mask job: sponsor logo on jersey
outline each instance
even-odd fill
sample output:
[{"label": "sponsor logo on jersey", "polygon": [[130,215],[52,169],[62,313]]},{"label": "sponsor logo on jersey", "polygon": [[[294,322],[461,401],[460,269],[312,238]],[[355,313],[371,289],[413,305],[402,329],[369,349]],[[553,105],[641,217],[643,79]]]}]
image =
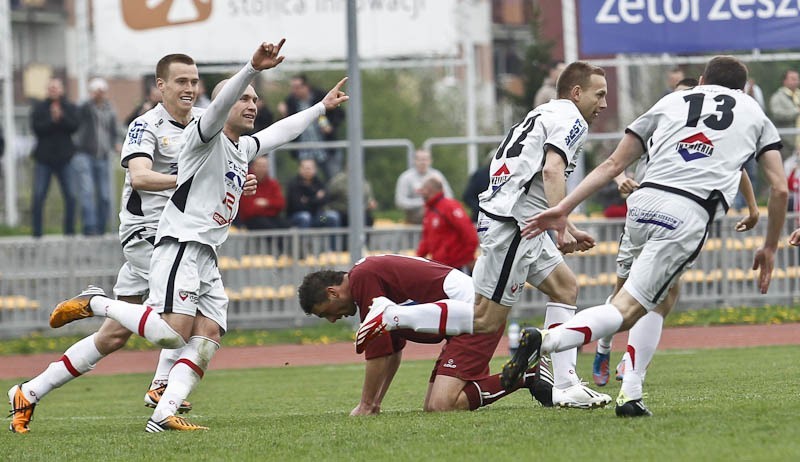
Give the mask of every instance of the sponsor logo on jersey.
[{"label": "sponsor logo on jersey", "polygon": [[676,148],[677,151],[686,162],[709,157],[713,154],[714,146],[712,142],[701,132],[679,141]]},{"label": "sponsor logo on jersey", "polygon": [[235,162],[228,160],[228,172],[225,174],[226,182],[229,188],[235,192],[240,194],[243,190],[243,186],[247,171]]},{"label": "sponsor logo on jersey", "polygon": [[121,2],[123,19],[128,27],[135,30],[144,30],[171,26],[171,25],[192,23],[205,21],[210,17],[213,4],[212,0],[185,0],[180,2],[168,0],[126,0]]},{"label": "sponsor logo on jersey", "polygon": [[505,162],[501,167],[491,175],[490,180],[490,184],[492,188],[492,192],[496,190],[509,180],[511,173]]},{"label": "sponsor logo on jersey", "polygon": [[182,301],[186,301],[187,299],[192,303],[197,303],[198,298],[197,294],[191,291],[182,290],[178,290],[178,295],[181,300]]},{"label": "sponsor logo on jersey", "polygon": [[587,126],[582,123],[581,119],[576,119],[569,133],[565,138],[565,143],[567,147],[572,148],[574,144],[587,130]]},{"label": "sponsor logo on jersey", "polygon": [[144,132],[147,127],[147,123],[140,120],[136,120],[130,128],[127,135],[128,139],[128,144],[131,145],[135,144],[140,145],[143,139]]},{"label": "sponsor logo on jersey", "polygon": [[224,217],[219,213],[218,212],[214,212],[212,219],[218,224],[223,226],[229,223],[229,220]]},{"label": "sponsor logo on jersey", "polygon": [[645,210],[635,207],[631,207],[628,211],[629,218],[636,222],[658,225],[667,229],[673,230],[683,224],[682,220],[673,216],[660,211],[652,210]]},{"label": "sponsor logo on jersey", "polygon": [[168,146],[170,143],[170,138],[165,136],[161,138],[161,146],[164,147]]},{"label": "sponsor logo on jersey", "polygon": [[457,367],[457,366],[452,358],[451,359],[447,359],[449,360],[444,364],[443,363],[443,367],[454,369],[458,368]]}]

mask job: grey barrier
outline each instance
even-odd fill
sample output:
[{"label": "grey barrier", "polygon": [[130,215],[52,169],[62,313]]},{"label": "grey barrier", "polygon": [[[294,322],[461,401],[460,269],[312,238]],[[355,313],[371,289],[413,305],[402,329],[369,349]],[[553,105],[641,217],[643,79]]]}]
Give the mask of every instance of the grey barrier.
[{"label": "grey barrier", "polygon": [[[348,270],[350,258],[346,248],[348,229],[332,230],[305,230],[293,229],[265,232],[234,232],[219,250],[219,266],[230,298],[229,323],[231,328],[263,328],[300,326],[319,321],[308,317],[299,309],[295,290],[306,273],[323,268]],[[117,236],[108,235],[101,237],[84,237],[6,238],[0,239],[0,337],[13,337],[37,330],[47,335],[90,330],[98,327],[100,320],[90,320],[72,324],[58,331],[49,330],[48,322],[49,313],[57,302],[77,293],[90,283],[111,290],[119,267],[123,261]],[[682,278],[679,309],[693,309],[714,306],[757,306],[794,303],[800,296],[800,250],[786,245],[786,237],[798,223],[796,215],[787,220],[776,258],[774,279],[767,295],[758,294],[756,273],[750,270],[754,253],[762,241],[767,219],[762,219],[756,229],[746,233],[736,233],[733,228],[738,218],[733,212],[726,217],[714,223],[708,242],[694,265]],[[596,220],[582,219],[576,221],[577,226],[592,233],[599,244],[591,251],[566,257],[567,262],[576,274],[580,283],[579,308],[602,303],[614,287],[617,240],[623,225],[623,220]],[[420,235],[419,226],[397,226],[368,228],[365,254],[392,253],[413,254]],[[543,312],[546,300],[540,292],[530,288],[524,291],[522,300],[513,310],[512,316],[522,318]]]}]

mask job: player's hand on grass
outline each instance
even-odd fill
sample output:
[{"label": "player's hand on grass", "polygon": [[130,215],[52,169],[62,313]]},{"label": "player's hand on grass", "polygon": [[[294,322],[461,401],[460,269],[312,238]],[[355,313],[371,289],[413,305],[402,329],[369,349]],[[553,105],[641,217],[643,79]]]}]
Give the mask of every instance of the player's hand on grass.
[{"label": "player's hand on grass", "polygon": [[276,67],[284,60],[284,56],[280,56],[280,51],[286,39],[282,39],[277,45],[265,42],[261,44],[254,54],[251,60],[251,63],[254,69],[260,71]]},{"label": "player's hand on grass", "polygon": [[380,405],[373,406],[367,405],[363,403],[359,403],[359,405],[354,408],[350,413],[350,416],[378,415],[380,412]]},{"label": "player's hand on grass", "polygon": [[257,187],[258,183],[256,176],[254,174],[248,173],[246,177],[246,180],[243,187],[243,195],[247,196],[251,196],[256,194]]},{"label": "player's hand on grass", "polygon": [[774,254],[775,250],[767,247],[762,247],[756,251],[752,268],[754,270],[759,270],[759,288],[761,294],[766,294],[770,285],[774,264],[775,256]]},{"label": "player's hand on grass", "polygon": [[326,95],[322,100],[322,102],[327,112],[337,107],[341,104],[347,101],[349,97],[341,88],[347,81],[349,77],[345,77],[337,83]]},{"label": "player's hand on grass", "polygon": [[800,246],[800,228],[794,230],[791,234],[789,238],[789,244],[795,246]]},{"label": "player's hand on grass", "polygon": [[755,210],[750,212],[748,216],[736,223],[735,228],[736,232],[742,232],[747,231],[751,229],[758,223],[759,217],[759,212],[756,208]]}]

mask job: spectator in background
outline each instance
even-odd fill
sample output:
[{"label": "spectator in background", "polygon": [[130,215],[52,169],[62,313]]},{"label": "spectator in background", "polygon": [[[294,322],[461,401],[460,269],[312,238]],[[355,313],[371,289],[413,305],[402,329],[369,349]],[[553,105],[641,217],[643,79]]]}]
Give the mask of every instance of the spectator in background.
[{"label": "spectator in background", "polygon": [[57,78],[51,78],[48,83],[46,99],[34,105],[32,112],[32,128],[37,140],[33,153],[35,163],[34,170],[32,208],[32,225],[34,237],[41,237],[43,230],[43,210],[52,174],[57,176],[64,201],[64,210],[63,233],[69,235],[74,235],[75,209],[75,196],[70,162],[75,152],[72,136],[77,130],[79,123],[77,107],[64,96],[63,82]]},{"label": "spectator in background", "polygon": [[744,90],[744,92],[756,100],[756,101],[762,109],[762,110],[766,110],[765,102],[762,89],[756,82],[754,78],[749,78]]},{"label": "spectator in background", "polygon": [[76,135],[76,153],[72,160],[72,165],[75,175],[75,193],[80,206],[84,235],[100,235],[105,233],[111,209],[110,202],[109,155],[122,149],[119,141],[118,124],[115,112],[108,98],[108,86],[105,80],[98,78],[90,80],[88,87],[90,99],[80,106],[78,113],[80,126]]},{"label": "spectator in background", "polygon": [[553,65],[550,70],[547,78],[543,82],[542,86],[537,91],[534,98],[532,107],[534,108],[551,100],[557,98],[556,84],[559,77],[565,66],[564,62],[560,62]]},{"label": "spectator in background", "polygon": [[471,221],[476,224],[479,210],[479,202],[478,195],[489,187],[489,165],[496,151],[493,150],[488,153],[485,163],[477,168],[471,175],[466,188],[462,196],[462,200],[471,209]]},{"label": "spectator in background", "polygon": [[[328,205],[331,210],[336,212],[339,216],[339,222],[342,227],[349,227],[348,207],[349,201],[349,178],[346,171],[342,171],[335,175],[328,183],[327,189],[329,201]],[[374,223],[373,211],[377,209],[377,202],[373,195],[373,191],[370,184],[367,180],[363,180],[363,193],[365,214],[364,221],[365,226],[372,226]]]},{"label": "spectator in background", "polygon": [[452,191],[444,175],[439,171],[431,167],[432,161],[430,152],[420,149],[415,152],[414,159],[414,167],[403,172],[398,178],[395,191],[395,205],[405,213],[405,222],[411,224],[421,224],[424,216],[424,200],[420,195],[419,190],[428,175],[436,176],[441,180],[444,188],[445,197],[453,197]]},{"label": "spectator in background", "polygon": [[317,175],[317,168],[314,159],[304,159],[299,162],[298,175],[290,181],[287,187],[287,215],[291,225],[300,228],[306,228],[339,227],[339,214],[331,210],[327,210],[328,197],[323,183]]},{"label": "spectator in background", "polygon": [[274,115],[266,104],[266,100],[262,98],[258,98],[260,99],[256,102],[257,112],[256,118],[254,124],[254,133],[268,127],[274,122]]},{"label": "spectator in background", "polygon": [[[281,117],[286,117],[312,106],[323,98],[327,92],[314,87],[309,84],[305,75],[300,74],[292,77],[290,81],[290,93],[284,101],[278,107]],[[344,109],[336,108],[319,117],[317,124],[312,124],[294,141],[310,142],[333,141],[337,139],[337,130],[344,118]],[[327,181],[342,169],[342,156],[340,150],[332,149],[305,149],[297,151],[297,160],[313,159],[322,171]]]},{"label": "spectator in background", "polygon": [[420,193],[425,201],[425,212],[422,229],[422,236],[417,249],[417,256],[424,257],[463,271],[470,275],[474,263],[476,251],[478,247],[478,238],[476,230],[470,219],[458,201],[444,196],[442,180],[435,176],[431,176],[425,179],[420,189]]},{"label": "spectator in background", "polygon": [[250,172],[255,175],[258,182],[255,194],[248,196],[243,195],[240,202],[237,220],[244,227],[251,230],[276,229],[289,227],[287,221],[281,217],[281,213],[286,206],[286,202],[280,185],[277,180],[270,176],[269,163],[266,156],[260,156],[252,161],[249,168]]},{"label": "spectator in background", "polygon": [[201,78],[198,83],[196,100],[194,106],[201,108],[206,108],[210,105],[211,101],[207,94],[205,84],[204,86],[204,82]]},{"label": "spectator in background", "polygon": [[[779,128],[800,128],[800,89],[800,74],[795,70],[786,70],[783,74],[782,86],[771,96],[769,105],[773,123]],[[790,135],[781,136],[784,147],[782,151],[783,158],[786,159],[792,156],[797,146],[797,140],[800,136]]]},{"label": "spectator in background", "polygon": [[130,113],[125,122],[128,127],[136,118],[145,113],[162,101],[162,94],[155,85],[148,85],[147,94],[145,100],[141,103]]},{"label": "spectator in background", "polygon": [[681,68],[676,66],[669,70],[666,77],[666,84],[667,88],[664,92],[664,95],[671,93],[676,89],[680,82],[684,80],[685,76],[684,72]]}]

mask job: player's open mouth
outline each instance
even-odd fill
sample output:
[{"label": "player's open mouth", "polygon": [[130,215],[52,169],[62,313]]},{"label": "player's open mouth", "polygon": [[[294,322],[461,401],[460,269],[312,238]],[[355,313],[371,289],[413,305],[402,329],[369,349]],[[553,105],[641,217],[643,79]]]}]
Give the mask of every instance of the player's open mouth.
[{"label": "player's open mouth", "polygon": [[193,101],[193,97],[189,96],[184,96],[180,97],[180,100],[185,102],[192,103]]},{"label": "player's open mouth", "polygon": [[247,119],[254,120],[255,118],[255,114],[243,114],[243,117]]}]

